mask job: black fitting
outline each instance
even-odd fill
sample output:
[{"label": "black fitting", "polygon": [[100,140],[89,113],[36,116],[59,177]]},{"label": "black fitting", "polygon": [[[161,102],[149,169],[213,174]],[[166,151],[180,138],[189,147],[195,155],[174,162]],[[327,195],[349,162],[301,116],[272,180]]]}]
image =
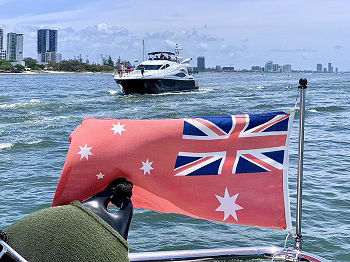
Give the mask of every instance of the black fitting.
[{"label": "black fitting", "polygon": [[132,195],[133,184],[129,181],[124,178],[117,178],[119,179],[114,180],[107,188],[115,190],[115,193],[111,200],[112,203],[118,207],[120,207],[123,201],[121,201],[125,198],[131,199]]},{"label": "black fitting", "polygon": [[295,241],[294,248],[300,250],[302,249],[302,245],[303,241],[302,235],[301,234],[296,236]]},{"label": "black fitting", "polygon": [[299,83],[299,84],[298,88],[305,89],[303,88],[307,88],[307,79],[305,78],[300,78]]},{"label": "black fitting", "polygon": [[[83,205],[88,208],[96,214],[106,222],[126,239],[127,239],[129,228],[133,213],[133,207],[132,203],[130,199],[132,195],[132,190],[133,184],[129,181],[124,178],[118,178],[111,183],[107,188],[102,191],[97,193],[91,197],[87,199],[82,202]],[[120,209],[116,213],[112,213],[108,211],[108,205],[110,201]]]},{"label": "black fitting", "polygon": [[8,243],[8,236],[6,232],[2,230],[0,232],[0,239],[7,243]]}]

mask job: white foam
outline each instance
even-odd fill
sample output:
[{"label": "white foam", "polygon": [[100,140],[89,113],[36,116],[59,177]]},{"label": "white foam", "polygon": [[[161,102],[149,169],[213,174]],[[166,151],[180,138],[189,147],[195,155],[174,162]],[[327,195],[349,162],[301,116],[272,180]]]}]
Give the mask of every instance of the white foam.
[{"label": "white foam", "polygon": [[0,108],[3,108],[4,109],[16,107],[18,104],[18,103],[14,104],[0,104]]},{"label": "white foam", "polygon": [[57,116],[55,117],[45,117],[41,120],[46,121],[53,121],[63,119],[68,119],[73,117],[71,116]]},{"label": "white foam", "polygon": [[38,140],[36,141],[27,142],[24,144],[29,144],[29,145],[41,143],[43,140]]},{"label": "white foam", "polygon": [[112,95],[114,95],[119,92],[115,90],[110,90],[108,92]]},{"label": "white foam", "polygon": [[192,95],[196,93],[206,93],[214,89],[201,89],[199,90],[197,89],[195,90],[180,91],[168,92],[161,93],[155,94],[146,94],[148,95],[155,96],[159,96],[176,95]]},{"label": "white foam", "polygon": [[0,104],[0,108],[7,109],[7,108],[22,107],[27,105],[36,104],[40,103],[41,101],[38,99],[32,99],[28,102],[17,103],[9,104]]},{"label": "white foam", "polygon": [[[28,102],[31,104],[39,103],[42,102],[38,99],[32,99]],[[28,103],[27,102],[27,104],[28,104]]]},{"label": "white foam", "polygon": [[13,145],[13,143],[0,143],[0,150],[8,148],[11,148]]}]

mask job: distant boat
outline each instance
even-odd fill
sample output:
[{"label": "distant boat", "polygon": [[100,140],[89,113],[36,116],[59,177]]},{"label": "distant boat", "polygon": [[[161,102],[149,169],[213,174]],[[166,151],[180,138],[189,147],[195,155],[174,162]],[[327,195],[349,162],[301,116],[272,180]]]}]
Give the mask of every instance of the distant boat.
[{"label": "distant boat", "polygon": [[[137,93],[142,94],[153,94],[178,91],[186,91],[195,89],[199,89],[194,78],[189,72],[191,58],[184,59],[178,56],[178,51],[174,52],[152,52],[148,53],[149,58],[138,65],[135,70],[130,72],[122,68],[118,70],[118,72],[114,77],[115,80],[125,94]],[[179,50],[177,47],[175,50]]]}]

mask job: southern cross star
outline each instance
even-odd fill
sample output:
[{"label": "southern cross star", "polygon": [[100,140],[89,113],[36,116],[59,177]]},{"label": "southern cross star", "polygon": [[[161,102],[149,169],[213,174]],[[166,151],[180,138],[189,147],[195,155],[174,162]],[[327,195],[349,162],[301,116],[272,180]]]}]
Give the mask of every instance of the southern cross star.
[{"label": "southern cross star", "polygon": [[223,197],[216,195],[215,195],[218,200],[219,200],[220,204],[220,206],[214,211],[223,211],[224,213],[224,217],[223,221],[224,221],[231,215],[237,222],[238,220],[236,212],[236,211],[244,208],[236,204],[236,200],[239,194],[238,193],[235,195],[231,197],[230,196],[227,187],[226,187],[224,195],[224,197]]},{"label": "southern cross star", "polygon": [[80,154],[81,156],[80,155],[80,160],[85,157],[88,161],[88,156],[91,155],[92,155],[94,154],[89,151],[93,148],[91,147],[87,147],[87,145],[86,143],[84,147],[80,146],[80,151],[76,154]]},{"label": "southern cross star", "polygon": [[140,169],[144,171],[144,176],[146,173],[150,174],[150,171],[154,168],[151,166],[153,162],[149,162],[148,158],[146,161],[146,162],[141,161],[142,163],[142,167]]},{"label": "southern cross star", "polygon": [[97,179],[103,179],[104,175],[100,172],[100,173],[96,175],[97,177]]},{"label": "southern cross star", "polygon": [[119,121],[118,124],[113,124],[113,128],[109,129],[111,130],[115,133],[113,134],[114,136],[117,132],[119,135],[122,135],[122,132],[125,131],[126,131],[124,127],[125,125],[126,124],[121,125]]}]

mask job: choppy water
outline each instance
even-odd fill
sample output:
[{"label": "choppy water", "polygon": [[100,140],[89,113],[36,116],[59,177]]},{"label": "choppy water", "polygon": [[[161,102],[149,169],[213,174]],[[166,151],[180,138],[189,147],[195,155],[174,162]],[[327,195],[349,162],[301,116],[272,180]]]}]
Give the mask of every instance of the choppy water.
[{"label": "choppy water", "polygon": [[[296,87],[301,76],[308,78],[309,82],[306,96],[307,100],[305,158],[305,171],[302,230],[304,237],[304,249],[322,256],[333,261],[350,261],[350,181],[349,177],[350,125],[350,75],[320,74],[289,74],[204,73],[196,75],[200,88],[198,92],[154,95],[122,95],[110,75],[91,74],[85,75],[74,74],[0,75],[0,230],[28,213],[50,206],[69,145],[68,138],[71,132],[84,117],[104,117],[142,119],[151,118],[174,118],[209,115],[226,115],[240,113],[254,113],[293,108],[298,92]],[[150,211],[137,211],[133,219],[129,235],[129,243],[133,252],[142,251],[269,245],[277,245],[282,246],[286,235],[284,231],[224,224],[194,219],[179,215],[161,214]],[[296,119],[291,143],[290,170],[290,187],[293,222],[295,220],[297,149],[297,131],[298,123]],[[289,246],[293,246],[293,241],[289,240]]]}]

